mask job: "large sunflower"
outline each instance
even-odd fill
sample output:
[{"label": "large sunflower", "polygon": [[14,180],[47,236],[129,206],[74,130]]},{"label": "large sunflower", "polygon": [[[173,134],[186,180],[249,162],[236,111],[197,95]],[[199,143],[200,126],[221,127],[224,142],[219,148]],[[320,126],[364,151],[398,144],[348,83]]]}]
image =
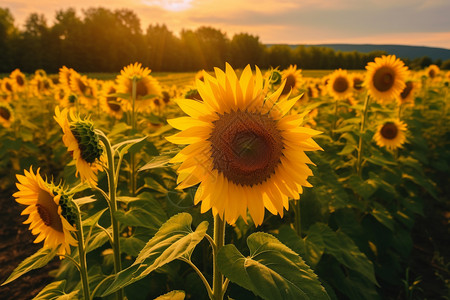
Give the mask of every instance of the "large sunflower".
[{"label": "large sunflower", "polygon": [[364,84],[368,90],[368,92],[373,98],[381,103],[388,103],[397,97],[403,90],[405,86],[405,77],[406,79],[408,69],[401,60],[392,55],[384,56],[375,58],[375,62],[369,62],[367,66],[366,65],[367,72]]},{"label": "large sunflower", "polygon": [[282,71],[282,82],[286,81],[283,89],[281,95],[285,95],[291,93],[291,92],[295,94],[300,86],[301,86],[302,78],[301,69],[297,69],[297,65],[291,65],[288,67],[289,68]]},{"label": "large sunflower", "polygon": [[194,198],[195,204],[201,202],[201,211],[205,212],[212,208],[213,215],[217,214],[231,224],[240,216],[246,219],[248,210],[255,224],[261,225],[264,215],[264,207],[272,213],[283,215],[283,209],[289,209],[288,197],[298,199],[303,190],[302,186],[311,186],[307,181],[307,177],[313,174],[306,164],[311,162],[304,152],[321,149],[311,137],[320,132],[301,126],[304,114],[287,114],[299,98],[288,99],[288,97],[279,98],[284,88],[285,82],[272,94],[267,94],[269,87],[268,81],[263,85],[264,80],[260,70],[256,67],[256,75],[252,74],[250,66],[246,67],[238,79],[232,67],[227,64],[225,73],[219,69],[215,69],[215,78],[204,72],[204,82],[197,80],[196,86],[204,102],[186,99],[178,100],[177,105],[190,116],[168,120],[169,124],[182,131],[166,139],[176,144],[189,144],[170,161],[174,163],[183,162],[178,169],[178,188],[186,188],[200,183]]},{"label": "large sunflower", "polygon": [[53,249],[57,249],[58,254],[70,253],[70,245],[76,246],[77,242],[72,236],[71,232],[77,230],[73,227],[74,223],[74,216],[75,212],[69,202],[70,200],[63,190],[43,180],[38,170],[35,175],[33,171],[30,167],[30,171],[25,170],[23,175],[17,175],[18,183],[16,184],[19,191],[13,194],[17,202],[28,206],[20,213],[23,215],[29,215],[24,224],[30,224],[29,227],[33,235],[38,235],[34,242],[37,243],[44,241],[44,247],[48,247]]},{"label": "large sunflower", "polygon": [[98,135],[94,131],[93,123],[89,120],[83,120],[78,116],[74,116],[72,109],[70,112],[70,121],[68,117],[69,112],[67,108],[60,111],[58,105],[55,110],[55,119],[61,127],[63,131],[63,141],[68,150],[72,155],[76,163],[76,176],[80,175],[82,182],[88,182],[93,185],[96,185],[97,179],[97,172],[102,169],[101,165],[103,149],[100,144]]},{"label": "large sunflower", "polygon": [[21,91],[24,90],[26,82],[26,78],[24,74],[18,69],[16,69],[10,74],[10,78],[12,79],[14,85],[14,89],[17,91]]},{"label": "large sunflower", "polygon": [[375,134],[374,137],[377,145],[381,147],[385,147],[389,149],[395,149],[401,147],[404,142],[405,144],[406,138],[405,134],[406,128],[406,124],[400,121],[395,120],[391,120],[383,123],[379,125]]},{"label": "large sunflower", "polygon": [[338,99],[345,99],[349,97],[352,93],[352,83],[346,70],[338,69],[333,72],[330,76],[327,84],[327,88],[329,93],[333,98]]},{"label": "large sunflower", "polygon": [[135,63],[127,66],[122,69],[120,75],[117,76],[116,80],[118,93],[129,94],[129,99],[122,99],[127,110],[132,110],[132,105],[131,101],[132,93],[132,88],[133,78],[136,82],[136,92],[135,107],[137,111],[147,110],[150,106],[152,102],[152,98],[160,97],[162,92],[160,85],[156,79],[150,75],[151,70],[147,68],[142,67],[141,63]]},{"label": "large sunflower", "polygon": [[0,124],[4,127],[10,127],[11,125],[14,120],[14,114],[11,107],[6,103],[0,102]]}]

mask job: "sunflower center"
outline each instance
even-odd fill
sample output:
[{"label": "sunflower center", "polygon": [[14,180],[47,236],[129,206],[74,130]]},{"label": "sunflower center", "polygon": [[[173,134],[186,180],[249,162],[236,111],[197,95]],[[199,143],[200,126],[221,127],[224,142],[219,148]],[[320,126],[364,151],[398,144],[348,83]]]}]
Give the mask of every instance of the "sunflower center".
[{"label": "sunflower center", "polygon": [[78,77],[76,82],[82,94],[84,94],[86,91],[87,87]]},{"label": "sunflower center", "polygon": [[54,202],[53,197],[49,192],[42,189],[40,189],[38,194],[38,198],[36,206],[38,213],[44,224],[60,232],[63,232],[63,226],[60,217],[58,213],[58,205]]},{"label": "sunflower center", "polygon": [[384,124],[380,132],[382,136],[386,139],[392,140],[392,139],[396,138],[396,137],[398,133],[398,129],[396,125],[395,124],[391,122],[386,122],[388,123]]},{"label": "sunflower center", "polygon": [[286,78],[286,82],[282,92],[281,94],[283,95],[287,94],[295,87],[296,83],[296,79],[294,75],[289,74]]},{"label": "sunflower center", "polygon": [[107,99],[107,104],[110,109],[115,112],[116,112],[120,111],[121,107],[120,105],[115,102],[115,99],[117,98],[109,97]]},{"label": "sunflower center", "polygon": [[346,78],[340,76],[335,79],[333,83],[333,90],[339,93],[343,93],[344,92],[349,88],[349,84]]},{"label": "sunflower center", "polygon": [[0,115],[3,119],[8,120],[10,119],[11,115],[10,111],[6,108],[4,107],[0,107]]},{"label": "sunflower center", "polygon": [[5,85],[6,90],[10,92],[12,92],[12,87],[10,83],[8,82],[6,82]]},{"label": "sunflower center", "polygon": [[359,91],[361,90],[363,86],[362,85],[363,81],[362,80],[358,78],[354,78],[353,82],[353,86],[355,90]]},{"label": "sunflower center", "polygon": [[429,72],[429,76],[430,78],[434,78],[436,75],[436,73],[434,69],[430,69]]},{"label": "sunflower center", "polygon": [[276,125],[276,121],[267,115],[262,115],[258,113],[252,113],[245,111],[235,111],[221,115],[219,119],[213,122],[214,126],[209,139],[211,144],[213,163],[213,167],[223,174],[228,180],[236,184],[251,186],[262,183],[270,177],[275,171],[275,169],[280,162],[280,158],[282,154],[283,144],[281,134]]},{"label": "sunflower center", "polygon": [[136,96],[139,97],[139,96],[143,97],[147,95],[148,94],[148,90],[146,85],[143,79],[142,79],[136,82]]},{"label": "sunflower center", "polygon": [[412,82],[411,81],[407,81],[409,82],[406,82],[406,86],[403,91],[402,91],[400,95],[402,99],[406,99],[408,97],[412,90],[413,86]]},{"label": "sunflower center", "polygon": [[378,91],[383,92],[390,90],[394,84],[395,80],[395,75],[394,70],[388,67],[380,67],[375,73],[373,77],[373,82],[374,86]]},{"label": "sunflower center", "polygon": [[16,75],[16,81],[19,86],[23,86],[25,82],[23,78],[23,77],[18,75],[17,77]]}]

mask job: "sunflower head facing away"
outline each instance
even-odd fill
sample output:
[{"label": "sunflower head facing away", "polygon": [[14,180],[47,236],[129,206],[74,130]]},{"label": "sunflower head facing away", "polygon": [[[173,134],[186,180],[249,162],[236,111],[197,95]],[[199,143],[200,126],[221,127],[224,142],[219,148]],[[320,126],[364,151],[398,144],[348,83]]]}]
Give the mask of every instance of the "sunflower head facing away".
[{"label": "sunflower head facing away", "polygon": [[279,97],[284,89],[285,81],[273,94],[268,94],[269,84],[267,80],[265,86],[263,76],[257,67],[255,76],[249,66],[245,67],[239,79],[231,66],[227,64],[225,73],[216,67],[214,77],[205,72],[204,82],[197,80],[196,85],[203,102],[187,99],[178,100],[177,104],[189,116],[168,120],[169,124],[182,131],[167,138],[170,142],[187,146],[172,159],[172,163],[182,163],[178,169],[178,188],[185,188],[199,184],[194,200],[195,204],[201,203],[201,211],[205,212],[211,209],[213,214],[218,215],[232,225],[240,215],[246,220],[248,211],[257,226],[263,222],[265,208],[274,214],[283,215],[283,210],[289,207],[288,198],[298,199],[303,186],[311,186],[307,181],[307,177],[313,174],[306,164],[311,162],[304,152],[322,149],[310,138],[320,132],[301,126],[304,114],[287,114],[299,98]]},{"label": "sunflower head facing away", "polygon": [[381,147],[385,147],[388,149],[396,149],[400,147],[405,143],[406,139],[405,133],[407,125],[402,122],[395,120],[391,120],[383,123],[379,125],[375,134],[374,137],[377,145]]},{"label": "sunflower head facing away", "polygon": [[364,84],[368,90],[369,95],[382,104],[386,104],[398,97],[398,96],[403,90],[405,86],[405,79],[407,75],[407,68],[401,60],[392,55],[384,56],[380,57],[376,57],[374,62],[369,62],[366,68],[367,72]]},{"label": "sunflower head facing away", "polygon": [[113,81],[108,81],[103,84],[100,98],[101,106],[105,112],[106,112],[110,115],[115,117],[117,119],[121,119],[123,115],[123,111],[122,106],[117,97],[112,94],[118,93],[115,85]]},{"label": "sunflower head facing away", "polygon": [[72,155],[76,163],[76,176],[80,175],[82,182],[88,182],[96,186],[97,179],[97,175],[98,170],[102,170],[100,163],[102,159],[103,148],[100,144],[98,135],[95,133],[93,123],[87,119],[82,119],[78,116],[74,115],[72,109],[70,112],[70,120],[69,117],[69,112],[67,108],[60,112],[59,107],[56,107],[55,112],[55,119],[61,127],[63,131],[63,141],[68,150]]},{"label": "sunflower head facing away", "polygon": [[302,78],[301,69],[297,69],[297,65],[291,65],[288,67],[289,68],[282,71],[282,79],[281,77],[282,82],[285,82],[281,95],[286,95],[290,93],[295,93],[301,85],[302,81]]},{"label": "sunflower head facing away", "polygon": [[150,75],[151,70],[147,68],[143,68],[140,63],[135,63],[127,66],[123,69],[116,79],[118,93],[129,94],[129,99],[120,99],[125,105],[125,110],[130,110],[132,107],[131,99],[132,95],[133,79],[136,83],[136,93],[135,104],[136,110],[141,111],[148,109],[150,106],[153,98],[161,96],[162,90],[160,84],[154,77]]},{"label": "sunflower head facing away", "polygon": [[23,211],[21,215],[29,215],[24,224],[29,224],[29,228],[33,235],[38,235],[34,242],[37,243],[44,241],[44,247],[46,247],[58,250],[58,254],[62,255],[66,253],[70,254],[70,245],[76,246],[77,242],[70,233],[76,230],[74,227],[77,215],[77,211],[71,199],[63,189],[45,181],[40,175],[38,170],[35,174],[30,167],[30,171],[25,170],[23,175],[17,175],[18,182],[16,185],[19,191],[13,194],[17,202],[27,206]]},{"label": "sunflower head facing away", "polygon": [[336,99],[345,99],[349,97],[352,93],[352,83],[350,78],[346,70],[338,69],[333,72],[330,76],[327,85],[328,91],[331,96]]}]

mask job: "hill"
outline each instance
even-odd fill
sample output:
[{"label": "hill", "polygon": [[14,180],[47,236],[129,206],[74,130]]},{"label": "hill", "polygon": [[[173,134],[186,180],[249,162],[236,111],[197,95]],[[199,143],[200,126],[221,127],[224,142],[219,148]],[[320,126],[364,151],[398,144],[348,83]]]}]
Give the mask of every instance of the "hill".
[{"label": "hill", "polygon": [[[399,57],[412,59],[420,57],[427,56],[434,60],[438,59],[445,60],[450,59],[450,49],[430,47],[420,46],[392,45],[359,44],[319,44],[315,45],[304,45],[309,46],[326,47],[331,48],[337,51],[349,52],[354,51],[365,53],[378,50],[385,51],[389,54],[394,54]],[[293,48],[301,45],[289,45]]]}]

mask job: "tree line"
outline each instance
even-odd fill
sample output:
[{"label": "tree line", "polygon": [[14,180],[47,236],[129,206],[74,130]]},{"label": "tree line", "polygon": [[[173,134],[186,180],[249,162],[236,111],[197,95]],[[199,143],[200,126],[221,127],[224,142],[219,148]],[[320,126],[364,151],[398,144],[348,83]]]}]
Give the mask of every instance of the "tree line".
[{"label": "tree line", "polygon": [[[368,53],[335,51],[330,48],[311,46],[299,46],[295,48],[288,45],[279,45],[267,46],[261,43],[258,36],[246,33],[235,34],[231,39],[222,31],[205,25],[194,30],[182,30],[178,37],[163,24],[153,24],[142,30],[139,17],[130,9],[120,9],[114,10],[100,7],[84,9],[81,18],[73,8],[57,11],[53,25],[49,26],[44,14],[31,13],[26,20],[22,30],[14,26],[14,18],[8,8],[0,8],[0,73],[7,73],[19,67],[23,72],[32,72],[38,68],[54,74],[63,64],[80,72],[117,72],[130,63],[139,62],[155,71],[196,71],[202,69],[210,70],[216,66],[222,66],[228,61],[234,68],[243,68],[248,64],[257,65],[261,68],[278,67],[283,69],[294,63],[301,69],[362,69],[376,57],[386,53],[380,50]],[[405,61],[411,68],[423,68],[435,62],[443,68],[450,67],[450,61],[440,62],[424,57],[419,59]]]}]

